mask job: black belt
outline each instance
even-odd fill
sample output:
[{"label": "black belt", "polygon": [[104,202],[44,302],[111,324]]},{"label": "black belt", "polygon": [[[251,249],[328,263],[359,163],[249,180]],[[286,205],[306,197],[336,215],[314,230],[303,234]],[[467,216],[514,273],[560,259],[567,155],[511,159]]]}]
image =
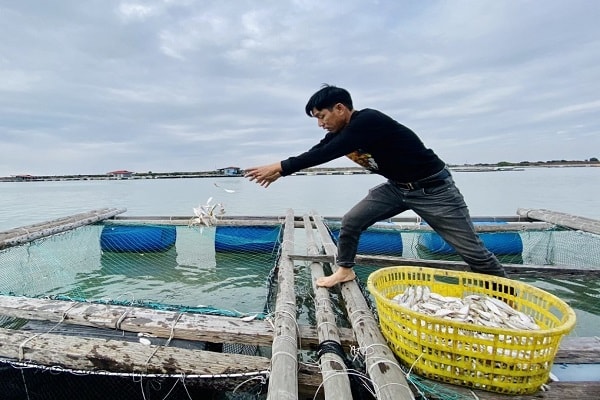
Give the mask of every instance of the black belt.
[{"label": "black belt", "polygon": [[436,187],[446,183],[446,177],[447,179],[450,175],[447,169],[443,169],[443,170],[436,174],[427,178],[420,180],[406,183],[402,182],[392,181],[395,185],[403,189],[408,190],[419,190],[417,189]]}]

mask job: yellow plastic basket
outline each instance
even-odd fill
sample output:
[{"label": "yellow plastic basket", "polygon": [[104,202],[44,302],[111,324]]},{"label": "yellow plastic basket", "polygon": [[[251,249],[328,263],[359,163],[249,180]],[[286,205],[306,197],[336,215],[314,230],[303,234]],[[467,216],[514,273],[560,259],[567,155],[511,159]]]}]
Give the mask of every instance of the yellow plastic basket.
[{"label": "yellow plastic basket", "polygon": [[[478,389],[507,394],[530,394],[536,392],[548,380],[553,361],[562,336],[573,330],[576,319],[574,311],[564,302],[555,296],[530,285],[512,280],[488,275],[420,267],[399,266],[379,269],[368,277],[367,286],[376,303],[381,331],[396,355],[416,373],[431,379]],[[473,294],[493,296],[506,302],[516,309],[533,317],[542,329],[530,330],[500,329],[424,315],[399,305],[391,299],[411,286],[429,286],[431,291],[446,296],[462,297]]]}]

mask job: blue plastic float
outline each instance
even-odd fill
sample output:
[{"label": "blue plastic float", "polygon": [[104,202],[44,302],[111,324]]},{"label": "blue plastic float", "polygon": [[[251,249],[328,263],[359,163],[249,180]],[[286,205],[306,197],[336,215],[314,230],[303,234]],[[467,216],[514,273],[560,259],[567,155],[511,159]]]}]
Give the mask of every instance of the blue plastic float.
[{"label": "blue plastic float", "polygon": [[103,227],[100,239],[101,248],[103,251],[120,252],[161,252],[169,249],[176,243],[176,226],[119,225],[107,225]]},{"label": "blue plastic float", "polygon": [[[372,228],[361,233],[357,252],[360,254],[379,255],[402,256],[403,248],[402,238],[400,232],[389,229],[382,229]],[[330,231],[333,238],[337,243],[339,236],[339,229],[335,229]]]},{"label": "blue plastic float", "polygon": [[280,236],[282,231],[280,226],[217,226],[215,236],[215,252],[273,252],[279,244],[280,240]]},{"label": "blue plastic float", "polygon": [[[479,233],[479,236],[487,248],[496,255],[517,255],[522,253],[523,249],[523,243],[521,237],[518,232],[495,232],[493,233]],[[451,246],[438,234],[434,232],[428,232],[420,234],[418,240],[418,245],[433,254],[440,255],[449,255],[456,254],[455,249]],[[499,221],[476,221],[473,225],[496,225],[507,224],[507,222]]]}]

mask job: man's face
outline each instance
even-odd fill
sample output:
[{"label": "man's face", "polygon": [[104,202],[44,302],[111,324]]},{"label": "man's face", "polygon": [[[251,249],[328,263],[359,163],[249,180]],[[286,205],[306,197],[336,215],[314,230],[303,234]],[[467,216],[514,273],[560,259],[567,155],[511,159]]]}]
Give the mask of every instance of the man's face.
[{"label": "man's face", "polygon": [[316,118],[318,122],[318,126],[330,132],[336,133],[340,131],[345,127],[348,122],[348,119],[346,113],[347,110],[342,104],[338,103],[330,110],[326,109],[318,110],[314,107],[312,111],[312,115]]}]

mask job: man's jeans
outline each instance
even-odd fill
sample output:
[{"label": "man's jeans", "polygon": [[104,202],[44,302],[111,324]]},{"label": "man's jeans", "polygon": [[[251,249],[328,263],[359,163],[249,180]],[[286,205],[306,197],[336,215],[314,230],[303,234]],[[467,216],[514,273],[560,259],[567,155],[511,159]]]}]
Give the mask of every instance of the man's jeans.
[{"label": "man's jeans", "polygon": [[451,176],[447,176],[438,186],[413,190],[409,190],[391,181],[386,182],[371,189],[366,197],[357,204],[343,217],[339,236],[337,264],[343,267],[353,267],[361,232],[377,222],[391,218],[407,210],[412,210],[426,222],[449,244],[453,247],[474,272],[506,277],[506,273],[498,260],[485,246],[476,233],[463,197],[454,182]]}]

